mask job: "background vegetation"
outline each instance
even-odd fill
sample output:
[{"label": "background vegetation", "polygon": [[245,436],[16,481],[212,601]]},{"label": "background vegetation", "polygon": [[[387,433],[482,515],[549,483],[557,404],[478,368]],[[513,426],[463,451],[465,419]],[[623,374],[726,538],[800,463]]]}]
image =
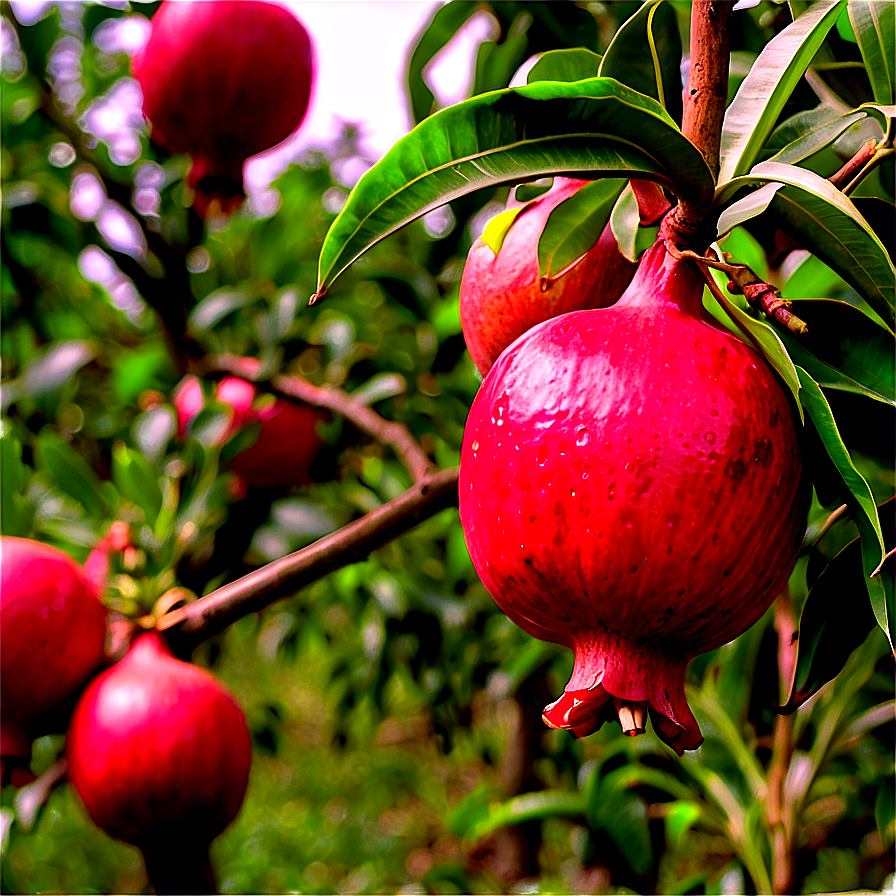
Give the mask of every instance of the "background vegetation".
[{"label": "background vegetation", "polygon": [[[569,652],[528,638],[497,610],[472,569],[454,507],[449,507],[377,551],[232,626],[193,653],[232,689],[247,713],[256,749],[249,791],[241,815],[212,847],[222,892],[608,892],[717,893],[769,892],[785,860],[797,893],[892,888],[894,829],[893,657],[858,577],[844,573],[842,551],[855,551],[856,525],[848,514],[821,529],[842,501],[839,478],[828,470],[829,493],[815,495],[815,529],[782,604],[738,640],[692,662],[688,695],[707,740],[698,752],[679,760],[652,735],[625,739],[615,724],[580,742],[541,725],[541,708],[562,689],[571,668]],[[352,185],[343,179],[359,159],[355,134],[303,156],[275,181],[276,203],[204,225],[189,208],[185,157],[168,157],[148,141],[140,117],[105,131],[104,104],[129,87],[127,57],[110,37],[123,17],[150,14],[154,5],[55,5],[40,22],[23,27],[5,2],[2,107],[3,533],[45,539],[83,560],[114,519],[129,521],[137,547],[117,560],[107,599],[120,612],[139,616],[175,584],[199,593],[305,545],[403,493],[413,481],[397,453],[336,414],[321,428],[328,445],[315,466],[315,483],[292,491],[254,490],[237,502],[225,461],[240,445],[215,446],[216,411],[179,439],[169,396],[190,364],[223,372],[222,354],[260,357],[268,374],[279,370],[339,389],[409,430],[440,469],[457,465],[465,415],[480,382],[460,333],[456,294],[466,253],[488,216],[503,207],[508,187],[479,191],[399,231],[363,257],[310,309],[322,240]],[[49,792],[3,787],[3,892],[144,892],[148,887],[139,852],[95,830],[66,786]],[[639,3],[486,3],[501,35],[478,48],[473,93],[501,88],[534,53],[578,45],[602,54]],[[816,69],[796,87],[771,140],[784,146],[809,132],[806,116],[876,100],[863,51],[844,11],[816,58]],[[893,497],[892,399],[833,388],[827,392],[854,461],[881,506]],[[808,693],[840,673],[790,716],[774,712],[790,691],[778,631],[787,637],[815,584],[817,662],[801,665]],[[442,6],[408,58],[408,99],[418,121],[433,111],[424,66],[471,14],[473,3]],[[763,0],[738,13],[730,97],[764,46],[792,20],[786,5]],[[861,305],[857,292],[814,255],[777,271],[785,296]],[[800,163],[827,178],[882,128],[873,116],[861,116]],[[883,164],[856,192],[882,242],[893,253],[893,169]],[[723,246],[764,273],[769,269],[762,227],[739,226]],[[875,331],[857,354],[892,393],[892,377]],[[39,774],[59,756],[65,739],[56,734],[36,741],[32,769]],[[686,49],[689,3],[672,3],[672,21]]]}]

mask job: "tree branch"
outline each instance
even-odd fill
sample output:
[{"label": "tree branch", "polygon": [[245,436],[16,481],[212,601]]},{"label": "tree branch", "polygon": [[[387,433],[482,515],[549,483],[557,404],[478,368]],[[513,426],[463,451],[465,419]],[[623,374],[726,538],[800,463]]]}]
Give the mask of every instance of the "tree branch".
[{"label": "tree branch", "polygon": [[[391,447],[409,472],[415,482],[421,482],[434,473],[437,469],[408,428],[403,424],[387,420],[362,402],[352,397],[343,390],[332,386],[316,386],[298,376],[284,375],[274,375],[269,384],[272,391],[288,399],[296,400],[311,406],[332,411],[381,444]],[[225,372],[252,381],[256,380],[258,369],[257,359],[226,355],[208,356],[193,368],[202,373]]]},{"label": "tree branch", "polygon": [[190,650],[202,641],[223,630],[243,616],[259,611],[280,598],[289,595],[341,567],[364,559],[373,551],[442,510],[457,504],[457,469],[453,468],[436,473],[417,483],[398,497],[299,551],[292,553],[165,615],[156,625],[159,630],[168,631],[173,645],[177,651]]}]

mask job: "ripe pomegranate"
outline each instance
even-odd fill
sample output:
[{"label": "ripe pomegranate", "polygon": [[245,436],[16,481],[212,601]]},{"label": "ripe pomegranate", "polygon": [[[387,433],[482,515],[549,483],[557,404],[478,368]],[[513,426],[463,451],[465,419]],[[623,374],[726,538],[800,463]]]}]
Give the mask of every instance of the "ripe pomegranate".
[{"label": "ripe pomegranate", "polygon": [[186,183],[197,192],[193,207],[204,217],[215,202],[225,214],[233,210],[244,198],[242,167],[246,158],[275,146],[298,128],[307,109],[313,77],[313,48],[305,28],[287,9],[257,0],[209,0],[193,3],[165,0],[153,16],[149,40],[133,59],[132,70],[144,93],[144,113],[152,125],[153,140],[172,151],[189,153],[193,159]]},{"label": "ripe pomegranate", "polygon": [[76,694],[103,662],[106,633],[106,611],[99,599],[95,585],[73,559],[57,548],[26,538],[3,536],[0,541],[0,683],[2,702],[2,754],[5,760],[28,761],[33,737],[47,732],[48,714]]},{"label": "ripe pomegranate", "polygon": [[608,223],[597,242],[582,258],[548,283],[543,284],[539,272],[537,252],[538,242],[552,211],[589,182],[584,180],[556,177],[550,189],[527,206],[514,219],[497,254],[480,238],[475,241],[468,255],[460,285],[459,305],[462,327],[467,347],[478,369],[485,375],[503,349],[535,324],[569,311],[606,306],[616,301],[632,279],[636,265],[621,255]]},{"label": "ripe pomegranate", "polygon": [[[257,441],[230,461],[230,467],[246,487],[266,487],[299,485],[311,482],[310,467],[324,443],[316,431],[316,424],[324,417],[320,410],[281,399],[259,400],[258,390],[251,382],[230,375],[220,381],[215,399],[231,407],[233,414],[231,425],[222,442],[243,428],[258,423],[261,427]],[[204,398],[199,380],[189,375],[174,392],[173,401],[178,414],[180,436],[184,434],[188,423],[204,406]]]},{"label": "ripe pomegranate", "polygon": [[584,737],[616,712],[627,734],[642,733],[648,708],[658,735],[678,752],[698,747],[703,739],[683,693],[688,659],[737,637],[759,618],[785,583],[796,559],[805,521],[801,451],[791,406],[772,372],[754,350],[714,324],[702,308],[702,279],[691,262],[671,258],[661,240],[645,253],[633,282],[611,308],[570,312],[534,327],[510,346],[493,366],[473,403],[466,426],[460,465],[460,514],[469,550],[481,579],[503,611],[531,635],[572,648],[575,667],[564,694],[543,712],[546,724]]},{"label": "ripe pomegranate", "polygon": [[228,691],[208,672],[173,656],[162,633],[152,631],[140,635],[124,658],[93,680],[78,700],[67,736],[68,778],[95,823],[110,835],[151,851],[164,844],[181,849],[206,846],[236,817],[246,789],[251,761],[251,744],[243,712]]}]

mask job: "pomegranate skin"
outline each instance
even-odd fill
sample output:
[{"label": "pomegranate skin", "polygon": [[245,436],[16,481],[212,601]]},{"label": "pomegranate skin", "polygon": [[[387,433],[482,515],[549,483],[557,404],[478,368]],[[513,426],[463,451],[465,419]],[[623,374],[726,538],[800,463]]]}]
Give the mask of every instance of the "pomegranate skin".
[{"label": "pomegranate skin", "polygon": [[574,671],[562,697],[544,711],[545,722],[584,737],[617,712],[627,734],[642,733],[648,708],[658,735],[678,752],[698,747],[703,739],[684,695],[684,673],[690,658],[737,637],[760,617],[784,585],[796,559],[806,520],[800,443],[790,404],[770,369],[752,348],[713,324],[701,305],[702,280],[690,262],[673,260],[660,242],[647,252],[631,285],[612,308],[571,312],[536,326],[510,346],[491,369],[474,401],[466,425],[460,464],[460,517],[475,568],[499,607],[517,624],[536,637],[570,647],[575,653]]},{"label": "pomegranate skin", "polygon": [[31,539],[3,536],[0,541],[0,698],[2,705],[2,756],[29,758],[33,736],[45,733],[44,717],[77,692],[103,663],[106,633],[106,609],[100,601],[95,586],[77,563],[61,550]]},{"label": "pomegranate skin", "polygon": [[538,243],[551,211],[590,182],[583,180],[557,177],[549,190],[526,207],[514,218],[497,256],[481,238],[476,240],[468,254],[460,286],[459,305],[462,328],[468,350],[478,369],[485,375],[502,351],[513,341],[534,325],[568,311],[608,306],[619,298],[633,277],[637,265],[621,256],[608,223],[595,245],[583,256],[543,288],[539,271],[537,252]]},{"label": "pomegranate skin", "polygon": [[258,0],[205,0],[201,2],[164,1],[153,16],[150,39],[132,60],[132,72],[143,90],[145,115],[151,123],[153,140],[172,151],[189,153],[193,161],[186,183],[197,192],[193,207],[204,217],[216,203],[225,214],[233,210],[244,198],[242,167],[246,158],[279,144],[300,126],[308,105],[314,73],[313,47],[303,25],[286,9]]},{"label": "pomegranate skin", "polygon": [[178,845],[210,843],[237,815],[246,790],[251,761],[251,744],[244,714],[230,693],[207,671],[173,657],[161,632],[148,632],[139,636],[126,656],[91,682],[76,706],[66,739],[68,778],[94,822],[109,835],[145,848],[164,842]]},{"label": "pomegranate skin", "polygon": [[[254,406],[259,391],[252,383],[230,375],[221,380],[216,391],[217,400],[231,407],[233,414],[231,424],[222,442],[243,428],[256,423],[261,424],[257,441],[230,461],[230,468],[246,487],[270,487],[303,485],[312,481],[310,467],[325,443],[316,432],[316,424],[324,418],[322,412],[307,405],[301,405],[279,398],[259,407]],[[184,435],[189,421],[203,408],[204,400],[199,379],[189,375],[174,392],[173,401],[178,414],[179,434]]]}]

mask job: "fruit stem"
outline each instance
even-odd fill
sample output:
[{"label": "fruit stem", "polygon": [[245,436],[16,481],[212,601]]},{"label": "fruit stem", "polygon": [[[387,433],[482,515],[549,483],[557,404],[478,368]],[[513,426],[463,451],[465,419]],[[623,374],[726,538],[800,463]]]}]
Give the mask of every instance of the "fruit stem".
[{"label": "fruit stem", "polygon": [[207,845],[197,846],[190,844],[155,843],[141,846],[144,858],[148,877],[157,894],[195,894],[201,896],[208,894],[217,894],[218,890]]}]

